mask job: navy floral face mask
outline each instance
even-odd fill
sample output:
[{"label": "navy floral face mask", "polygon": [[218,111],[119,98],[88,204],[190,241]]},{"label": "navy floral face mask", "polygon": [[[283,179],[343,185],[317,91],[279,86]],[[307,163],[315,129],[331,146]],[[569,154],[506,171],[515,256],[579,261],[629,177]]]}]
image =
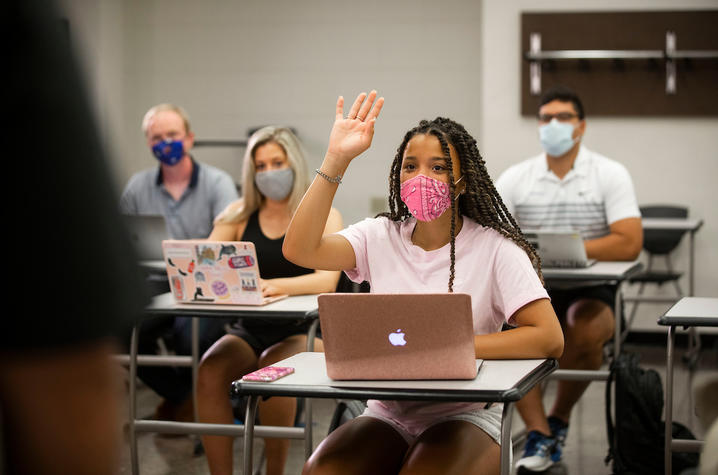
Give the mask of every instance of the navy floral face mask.
[{"label": "navy floral face mask", "polygon": [[181,140],[174,140],[176,141],[167,140],[158,143],[152,147],[152,151],[155,157],[161,162],[170,166],[176,165],[184,155],[183,144]]}]

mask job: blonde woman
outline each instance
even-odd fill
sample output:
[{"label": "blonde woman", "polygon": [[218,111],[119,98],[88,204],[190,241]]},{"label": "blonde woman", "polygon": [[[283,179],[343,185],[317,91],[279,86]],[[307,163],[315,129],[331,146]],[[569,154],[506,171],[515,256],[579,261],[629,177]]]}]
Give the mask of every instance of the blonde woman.
[{"label": "blonde woman", "polygon": [[[281,251],[285,233],[291,218],[309,184],[307,168],[302,147],[296,136],[287,128],[270,126],[260,129],[250,137],[244,159],[242,182],[243,198],[227,207],[217,218],[209,239],[227,241],[252,241],[255,245],[259,259],[262,291],[265,296],[281,294],[297,295],[335,291],[339,278],[339,271],[317,271],[298,266],[286,260]],[[234,322],[229,333],[216,342],[203,356],[200,366],[198,382],[198,400],[200,421],[210,423],[232,423],[233,417],[228,391],[231,382],[256,369],[276,362],[305,349],[307,327],[294,322],[247,320]],[[232,474],[232,441],[231,437],[205,436],[203,442],[210,470],[214,474]],[[277,426],[292,426],[296,412],[296,399],[275,397],[259,404],[259,416],[262,424]],[[266,439],[267,474],[283,473],[289,445],[287,439]],[[332,208],[324,230],[331,234],[343,228],[342,220],[339,212]],[[322,350],[321,341],[317,341],[316,348]]]}]

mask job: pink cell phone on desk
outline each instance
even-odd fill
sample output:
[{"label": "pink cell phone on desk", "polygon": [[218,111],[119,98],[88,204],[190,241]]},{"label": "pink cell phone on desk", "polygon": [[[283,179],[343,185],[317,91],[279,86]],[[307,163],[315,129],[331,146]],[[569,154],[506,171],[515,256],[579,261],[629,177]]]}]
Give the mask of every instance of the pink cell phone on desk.
[{"label": "pink cell phone on desk", "polygon": [[294,367],[285,367],[269,366],[257,370],[251,373],[244,375],[242,379],[244,381],[250,381],[271,382],[294,372]]}]

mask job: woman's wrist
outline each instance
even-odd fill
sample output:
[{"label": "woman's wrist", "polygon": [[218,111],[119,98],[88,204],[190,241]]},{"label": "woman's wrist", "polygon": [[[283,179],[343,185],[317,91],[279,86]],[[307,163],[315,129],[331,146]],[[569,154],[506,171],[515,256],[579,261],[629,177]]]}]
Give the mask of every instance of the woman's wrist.
[{"label": "woman's wrist", "polygon": [[325,156],[324,160],[318,170],[322,172],[325,175],[333,178],[336,177],[343,177],[346,170],[348,166],[348,160],[344,164],[345,161],[340,158],[330,154],[328,152]]}]

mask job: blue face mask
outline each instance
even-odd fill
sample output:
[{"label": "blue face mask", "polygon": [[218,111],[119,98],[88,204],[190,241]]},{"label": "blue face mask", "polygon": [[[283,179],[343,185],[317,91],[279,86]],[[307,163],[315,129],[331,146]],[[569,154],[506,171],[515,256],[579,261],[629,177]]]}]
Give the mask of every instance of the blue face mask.
[{"label": "blue face mask", "polygon": [[158,143],[152,147],[152,151],[155,157],[161,162],[167,165],[172,166],[177,165],[184,155],[183,142],[180,140],[170,141],[172,140],[166,140]]},{"label": "blue face mask", "polygon": [[563,155],[569,151],[579,139],[574,140],[573,137],[574,126],[570,123],[560,122],[554,118],[547,124],[539,126],[539,136],[542,147],[546,153],[550,156],[558,157]]}]

